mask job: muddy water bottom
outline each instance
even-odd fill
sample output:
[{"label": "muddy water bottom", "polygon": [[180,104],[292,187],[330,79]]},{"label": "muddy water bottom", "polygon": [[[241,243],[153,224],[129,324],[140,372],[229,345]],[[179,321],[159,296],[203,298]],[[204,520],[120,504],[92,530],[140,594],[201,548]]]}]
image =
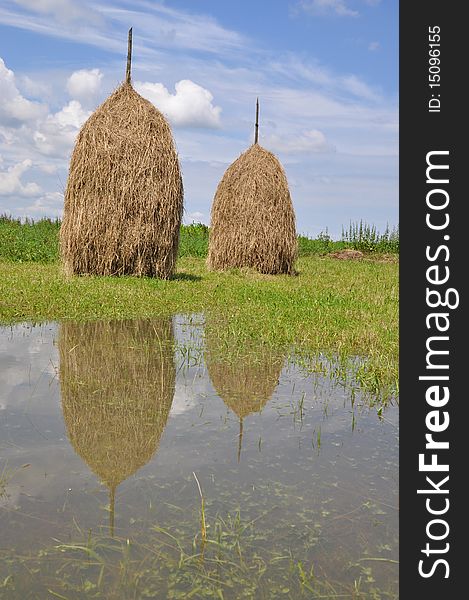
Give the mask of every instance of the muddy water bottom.
[{"label": "muddy water bottom", "polygon": [[310,373],[263,348],[254,346],[232,353],[229,336],[217,336],[205,330],[203,316],[177,316],[172,319],[111,322],[22,325],[0,329],[0,598],[243,598],[398,598],[398,410],[391,405],[380,415],[355,393],[353,407],[348,389],[322,375]]}]

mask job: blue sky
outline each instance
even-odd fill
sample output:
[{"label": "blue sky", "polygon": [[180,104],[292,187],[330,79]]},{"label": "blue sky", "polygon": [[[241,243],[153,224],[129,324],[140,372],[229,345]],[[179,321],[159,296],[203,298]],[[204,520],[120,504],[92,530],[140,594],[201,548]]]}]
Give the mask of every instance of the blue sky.
[{"label": "blue sky", "polygon": [[69,158],[78,130],[90,114],[124,78],[128,27],[134,27],[133,80],[135,89],[153,102],[169,119],[181,161],[185,191],[185,222],[209,221],[211,204],[217,185],[228,165],[252,143],[255,98],[260,97],[260,143],[277,155],[285,168],[297,217],[297,230],[314,236],[327,228],[332,236],[339,239],[342,225],[362,219],[382,229],[398,222],[398,0],[267,0],[227,2],[208,0],[125,1],[57,0],[3,0],[0,6],[0,213],[36,218],[61,215]]}]

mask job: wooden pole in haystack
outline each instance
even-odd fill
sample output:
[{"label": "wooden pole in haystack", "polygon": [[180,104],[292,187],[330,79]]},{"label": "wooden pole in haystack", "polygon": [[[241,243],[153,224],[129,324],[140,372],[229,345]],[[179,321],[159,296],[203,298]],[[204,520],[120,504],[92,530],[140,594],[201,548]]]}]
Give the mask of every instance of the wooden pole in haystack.
[{"label": "wooden pole in haystack", "polygon": [[255,132],[255,137],[254,144],[257,144],[258,142],[259,119],[259,101],[257,97],[256,102],[256,113]]},{"label": "wooden pole in haystack", "polygon": [[132,28],[130,28],[128,34],[128,50],[127,54],[126,75],[126,83],[130,85],[131,83],[131,65],[132,43]]}]

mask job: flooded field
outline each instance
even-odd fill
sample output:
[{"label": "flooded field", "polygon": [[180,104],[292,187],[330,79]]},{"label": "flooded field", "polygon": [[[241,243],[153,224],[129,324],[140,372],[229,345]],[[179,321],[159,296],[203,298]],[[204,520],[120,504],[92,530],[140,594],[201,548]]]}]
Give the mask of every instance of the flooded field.
[{"label": "flooded field", "polygon": [[171,319],[11,326],[0,328],[0,598],[163,598],[398,598],[398,409],[391,404],[382,412],[368,406],[358,392],[254,343],[233,354],[228,335],[210,335],[201,315]]}]

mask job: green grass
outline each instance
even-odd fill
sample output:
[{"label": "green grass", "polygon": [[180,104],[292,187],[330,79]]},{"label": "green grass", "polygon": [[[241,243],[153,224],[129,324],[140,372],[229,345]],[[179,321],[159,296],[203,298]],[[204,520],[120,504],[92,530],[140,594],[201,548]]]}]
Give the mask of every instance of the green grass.
[{"label": "green grass", "polygon": [[182,225],[181,228],[180,240],[178,253],[179,257],[191,256],[194,257],[206,257],[208,252],[208,246],[209,230],[208,226],[198,223],[200,224]]},{"label": "green grass", "polygon": [[389,385],[397,387],[398,328],[398,266],[396,262],[362,261],[340,261],[327,257],[314,255],[298,259],[299,276],[265,276],[249,270],[234,270],[223,273],[207,272],[204,258],[183,257],[179,259],[176,277],[169,281],[146,278],[123,277],[119,278],[89,276],[68,278],[63,275],[58,264],[0,262],[0,323],[51,321],[66,319],[81,320],[108,318],[114,319],[204,312],[207,316],[207,327],[215,327],[218,336],[227,337],[227,347],[242,349],[246,341],[253,340],[300,354],[308,365],[309,359],[321,352],[339,359],[339,370],[345,373],[343,360],[355,356],[367,357],[366,366],[358,366],[355,370],[365,388],[378,392]]},{"label": "green grass", "polygon": [[[60,220],[42,219],[36,222],[29,220],[23,223],[19,220],[3,215],[0,219],[0,259],[17,262],[36,262],[44,264],[53,263],[59,261],[58,244],[58,237],[60,226]],[[327,231],[320,233],[316,239],[312,239],[305,236],[298,235],[299,257],[327,253],[345,248],[353,248],[368,252],[397,254],[399,250],[399,230],[387,231],[383,234],[379,234],[374,227],[360,222],[360,224],[350,224],[349,229],[342,232],[342,241],[333,241]],[[181,225],[179,257],[207,257],[209,228],[204,224]]]}]

